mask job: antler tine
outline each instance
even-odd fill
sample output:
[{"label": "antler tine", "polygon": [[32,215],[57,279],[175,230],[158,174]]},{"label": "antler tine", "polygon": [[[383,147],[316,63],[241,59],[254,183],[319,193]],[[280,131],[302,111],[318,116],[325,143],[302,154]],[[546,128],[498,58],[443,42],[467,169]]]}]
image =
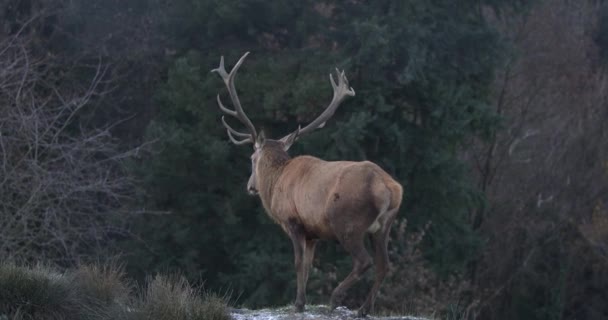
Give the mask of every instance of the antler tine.
[{"label": "antler tine", "polygon": [[252,143],[253,141],[251,138],[251,137],[241,140],[237,140],[234,138],[229,130],[227,130],[227,135],[228,133],[229,138],[233,144],[237,145],[241,145],[249,143]]},{"label": "antler tine", "polygon": [[[234,82],[238,70],[249,53],[247,51],[237,62],[230,72],[228,74],[224,65],[224,57],[221,56],[219,67],[210,71],[213,72],[217,72],[223,80],[227,88],[235,110],[231,110],[225,107],[221,101],[219,93],[217,97],[218,106],[223,112],[238,119],[246,126],[250,133],[249,134],[236,131],[226,123],[224,117],[222,117],[222,121],[228,132],[231,141],[236,144],[244,144],[250,142],[254,142],[257,136],[257,133],[254,126],[243,110],[237,94]],[[239,137],[249,137],[242,140],[237,140],[231,135],[233,134]]]},{"label": "antler tine", "polygon": [[[252,143],[253,141],[252,136],[249,134],[239,132],[235,130],[227,124],[227,123],[224,116],[222,116],[221,120],[223,124],[227,130],[227,136],[228,134],[230,140],[236,145],[242,145],[248,143]],[[237,136],[246,139],[238,140],[233,136],[233,134]]]},{"label": "antler tine", "polygon": [[237,112],[229,109],[225,107],[221,101],[220,96],[218,93],[217,97],[217,101],[218,105],[223,112],[234,117],[237,117]]},{"label": "antler tine", "polygon": [[331,118],[342,101],[348,96],[355,96],[355,92],[353,88],[348,86],[348,80],[345,75],[344,71],[340,72],[336,67],[336,71],[338,79],[338,84],[335,82],[332,74],[329,75],[331,84],[333,89],[333,96],[332,100],[326,109],[314,120],[305,127],[299,130],[298,135],[303,135],[324,126],[326,121]]},{"label": "antler tine", "polygon": [[251,135],[246,133],[242,133],[237,131],[230,126],[225,120],[225,118],[226,117],[222,116],[221,120],[223,124],[228,131],[228,132],[233,134],[241,138],[251,138]]}]

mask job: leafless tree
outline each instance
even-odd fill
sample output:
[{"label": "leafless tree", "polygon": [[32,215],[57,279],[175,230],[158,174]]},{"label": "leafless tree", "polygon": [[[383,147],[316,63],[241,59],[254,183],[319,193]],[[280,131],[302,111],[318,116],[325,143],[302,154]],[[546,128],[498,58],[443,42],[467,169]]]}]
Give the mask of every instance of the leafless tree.
[{"label": "leafless tree", "polygon": [[[593,39],[599,19],[599,3],[595,1],[576,1],[552,0],[538,3],[525,15],[507,15],[494,20],[495,25],[515,43],[516,55],[506,65],[495,81],[495,109],[504,119],[504,128],[488,141],[478,144],[467,155],[476,168],[477,182],[488,198],[488,207],[473,213],[471,219],[473,226],[488,236],[489,241],[480,264],[475,270],[477,282],[483,289],[478,292],[480,299],[475,306],[486,311],[508,291],[514,281],[540,263],[549,242],[559,239],[564,245],[564,256],[570,255],[580,262],[587,261],[589,253],[597,255],[599,261],[605,260],[608,246],[608,228],[597,230],[601,220],[608,221],[605,205],[608,186],[606,163],[608,156],[608,132],[606,128],[608,117],[608,80],[599,60],[598,49]],[[594,220],[595,229],[588,226]],[[572,302],[564,300],[565,305]]]}]

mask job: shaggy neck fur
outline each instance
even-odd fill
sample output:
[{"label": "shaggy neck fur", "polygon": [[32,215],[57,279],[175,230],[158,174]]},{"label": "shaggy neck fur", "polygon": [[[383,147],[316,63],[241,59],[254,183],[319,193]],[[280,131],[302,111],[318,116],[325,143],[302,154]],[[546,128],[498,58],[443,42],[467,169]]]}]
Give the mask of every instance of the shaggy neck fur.
[{"label": "shaggy neck fur", "polygon": [[257,167],[256,177],[258,181],[258,191],[263,205],[267,212],[271,213],[270,206],[275,184],[285,166],[290,159],[290,157],[284,149],[281,143],[276,141],[266,141],[265,145],[262,148],[260,156],[258,160]]}]

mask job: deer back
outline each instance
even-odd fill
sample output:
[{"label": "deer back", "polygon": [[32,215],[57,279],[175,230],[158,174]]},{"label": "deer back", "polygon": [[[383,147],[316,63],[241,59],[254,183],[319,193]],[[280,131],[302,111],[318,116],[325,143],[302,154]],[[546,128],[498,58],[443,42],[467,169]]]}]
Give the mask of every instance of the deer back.
[{"label": "deer back", "polygon": [[301,156],[289,160],[285,165],[274,185],[270,204],[267,210],[272,217],[281,224],[298,222],[313,236],[321,238],[333,238],[335,227],[351,224],[350,217],[358,215],[357,223],[368,227],[376,218],[379,212],[388,208],[391,200],[386,178],[393,180],[376,165],[370,162],[334,161],[326,161],[310,156]]}]

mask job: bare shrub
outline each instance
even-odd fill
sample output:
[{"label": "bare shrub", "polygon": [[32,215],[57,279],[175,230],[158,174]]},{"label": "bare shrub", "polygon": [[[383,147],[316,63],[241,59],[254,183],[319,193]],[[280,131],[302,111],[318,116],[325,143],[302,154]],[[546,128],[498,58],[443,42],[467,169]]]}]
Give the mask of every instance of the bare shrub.
[{"label": "bare shrub", "polygon": [[[431,223],[427,223],[425,227],[416,232],[406,231],[407,221],[403,220],[396,226],[392,241],[398,245],[392,246],[389,252],[391,263],[387,277],[387,281],[380,293],[377,304],[382,313],[389,314],[413,314],[444,318],[457,309],[460,311],[461,296],[470,293],[470,288],[469,284],[462,275],[453,275],[443,278],[433,271],[421,250],[422,242]],[[393,266],[406,266],[397,268]]]},{"label": "bare shrub", "polygon": [[0,36],[0,260],[45,261],[66,265],[85,259],[103,258],[113,235],[124,233],[124,216],[120,215],[134,191],[132,179],[124,168],[124,162],[134,151],[121,152],[110,132],[111,124],[101,128],[90,128],[80,118],[84,110],[93,106],[104,94],[103,88],[107,87],[104,67],[100,64],[93,65],[94,75],[90,82],[80,83],[73,78],[89,70],[80,66],[56,65],[53,57],[41,54],[35,49],[36,37],[18,33],[13,36]]},{"label": "bare shrub", "polygon": [[608,210],[602,201],[599,201],[594,208],[590,218],[584,220],[578,227],[583,236],[595,250],[599,254],[605,258],[608,262]]}]

